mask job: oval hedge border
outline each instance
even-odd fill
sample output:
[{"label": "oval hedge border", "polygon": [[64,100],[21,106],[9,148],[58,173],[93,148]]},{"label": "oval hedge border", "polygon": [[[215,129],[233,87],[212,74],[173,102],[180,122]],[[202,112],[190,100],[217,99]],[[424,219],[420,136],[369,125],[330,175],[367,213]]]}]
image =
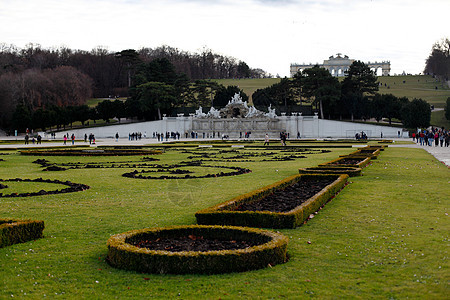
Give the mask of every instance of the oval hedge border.
[{"label": "oval hedge border", "polygon": [[[206,178],[214,178],[228,176],[233,176],[250,173],[252,170],[244,168],[229,166],[221,166],[201,165],[197,165],[204,168],[217,168],[235,170],[228,172],[221,172],[213,174],[209,174],[198,176],[200,175],[192,175],[184,173],[183,170],[177,169],[173,170],[172,173],[177,174],[177,172],[180,176],[171,176],[167,175],[155,176],[146,176],[142,174],[149,173],[155,173],[155,171],[148,171],[144,170],[140,171],[134,170],[134,171],[122,174],[123,177],[138,179],[183,179]],[[182,174],[186,174],[183,177]]]},{"label": "oval hedge border", "polygon": [[[138,272],[164,274],[179,274],[200,273],[211,274],[235,272],[240,272],[262,268],[286,262],[288,260],[287,253],[288,238],[281,234],[259,229],[229,226],[213,226],[189,225],[187,226],[174,226],[162,228],[151,228],[131,231],[115,235],[109,238],[107,243],[108,249],[107,261],[111,266],[122,269],[133,270]],[[129,242],[160,237],[188,236],[189,235],[199,235],[211,238],[262,240],[262,244],[244,249],[213,251],[188,251],[176,252],[146,249],[134,246]]]},{"label": "oval hedge border", "polygon": [[35,240],[43,236],[44,225],[44,221],[32,220],[1,219],[0,220],[0,248],[19,243]]},{"label": "oval hedge border", "polygon": [[13,179],[0,179],[0,182],[37,182],[52,183],[65,185],[69,187],[59,190],[53,190],[49,191],[41,190],[39,192],[21,193],[16,193],[6,194],[0,193],[0,197],[25,197],[38,196],[54,194],[77,192],[86,190],[91,188],[87,185],[77,183],[73,183],[69,181],[64,181],[38,178],[36,179],[27,179],[15,178]]}]

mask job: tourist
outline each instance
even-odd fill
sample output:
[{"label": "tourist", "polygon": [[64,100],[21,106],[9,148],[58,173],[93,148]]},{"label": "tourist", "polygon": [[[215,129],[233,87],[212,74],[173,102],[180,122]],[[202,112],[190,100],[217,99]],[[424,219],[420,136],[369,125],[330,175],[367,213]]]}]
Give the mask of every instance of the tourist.
[{"label": "tourist", "polygon": [[29,137],[28,133],[26,133],[25,138],[25,143],[26,145],[29,144]]},{"label": "tourist", "polygon": [[37,144],[41,144],[41,142],[42,138],[40,134],[38,134],[37,139]]},{"label": "tourist", "polygon": [[84,139],[85,144],[87,141],[87,137],[88,137],[86,133],[85,132]]},{"label": "tourist", "polygon": [[74,145],[75,137],[75,136],[73,133],[71,136],[72,145]]},{"label": "tourist", "polygon": [[67,136],[65,135],[64,134],[63,141],[64,141],[63,144],[66,145],[67,140]]},{"label": "tourist", "polygon": [[118,132],[116,132],[115,136],[116,142],[118,142],[119,136]]},{"label": "tourist", "polygon": [[265,139],[264,146],[269,145],[269,137],[267,133],[266,132]]}]

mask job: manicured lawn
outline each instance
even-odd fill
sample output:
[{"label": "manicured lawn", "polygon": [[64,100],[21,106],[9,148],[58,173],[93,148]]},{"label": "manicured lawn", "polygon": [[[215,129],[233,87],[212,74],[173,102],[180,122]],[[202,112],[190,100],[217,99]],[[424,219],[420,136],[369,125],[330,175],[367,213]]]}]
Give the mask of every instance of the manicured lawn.
[{"label": "manicured lawn", "polygon": [[[89,185],[90,190],[68,194],[21,198],[0,198],[0,218],[43,219],[46,226],[43,239],[0,249],[0,299],[27,295],[33,298],[54,297],[61,294],[64,298],[95,298],[112,297],[205,299],[266,298],[418,298],[443,299],[449,292],[448,233],[450,229],[449,216],[449,169],[421,149],[388,148],[364,170],[364,176],[350,178],[351,183],[306,224],[293,230],[279,230],[290,238],[288,249],[290,261],[284,264],[256,271],[218,275],[166,275],[144,274],[114,269],[105,262],[107,239],[114,234],[141,228],[195,223],[194,213],[201,209],[264,186],[296,173],[299,167],[315,166],[355,150],[351,148],[331,148],[332,152],[310,154],[292,161],[264,161],[263,151],[244,148],[245,153],[255,152],[261,154],[249,162],[208,161],[207,164],[237,166],[251,169],[252,173],[230,177],[200,179],[148,180],[125,178],[120,174],[134,169],[120,168],[95,168],[70,170],[62,172],[42,172],[40,166],[31,162],[40,157],[13,154],[0,156],[0,178],[46,178],[72,181]],[[141,157],[46,157],[49,161],[57,163],[80,162],[104,162],[105,166],[127,161],[141,162]],[[187,160],[191,154],[168,148],[164,154],[156,156],[161,164],[171,164]],[[204,149],[216,159],[215,149]],[[29,190],[41,188],[30,184]]]}]

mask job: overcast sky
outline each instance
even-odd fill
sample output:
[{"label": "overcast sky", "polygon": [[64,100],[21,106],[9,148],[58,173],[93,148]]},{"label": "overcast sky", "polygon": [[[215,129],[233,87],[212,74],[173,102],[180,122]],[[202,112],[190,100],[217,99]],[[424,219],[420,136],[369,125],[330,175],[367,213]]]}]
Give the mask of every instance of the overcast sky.
[{"label": "overcast sky", "polygon": [[423,71],[426,60],[434,43],[450,35],[450,0],[238,0],[34,0],[0,0],[0,43],[13,44],[21,48],[30,43],[36,43],[45,48],[65,46],[74,49],[90,50],[100,45],[112,51],[167,45],[191,52],[200,52],[204,46],[215,52],[244,61],[252,68],[261,68],[274,75],[289,76],[290,63],[321,63],[330,56],[341,53],[365,62],[389,60],[391,64],[391,75],[404,72],[417,74]]}]

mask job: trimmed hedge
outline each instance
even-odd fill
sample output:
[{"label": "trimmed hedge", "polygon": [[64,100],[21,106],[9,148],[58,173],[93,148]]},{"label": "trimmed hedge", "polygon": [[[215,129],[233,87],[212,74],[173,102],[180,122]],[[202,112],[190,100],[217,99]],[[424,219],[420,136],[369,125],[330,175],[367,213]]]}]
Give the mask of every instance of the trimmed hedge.
[{"label": "trimmed hedge", "polygon": [[[294,228],[300,225],[308,218],[310,214],[315,212],[345,186],[348,176],[347,174],[337,175],[300,174],[302,175],[294,175],[283,180],[246,194],[241,195],[223,203],[199,211],[195,214],[198,224],[223,225],[229,225],[270,228]],[[316,177],[330,177],[335,178],[335,181],[294,209],[288,212],[252,211],[236,211],[235,209],[243,203],[257,201],[272,193],[276,190],[282,189],[299,181],[305,178],[313,178]]]},{"label": "trimmed hedge", "polygon": [[300,168],[299,171],[300,174],[346,174],[350,176],[350,177],[359,176],[361,175],[362,170],[361,168],[351,167],[339,166],[335,166],[329,165],[331,166],[325,166],[321,167],[321,166],[305,168]]},{"label": "trimmed hedge", "polygon": [[15,244],[20,243],[26,242],[31,240],[35,240],[43,236],[44,225],[44,221],[30,220],[1,219],[0,220],[0,248]]},{"label": "trimmed hedge", "polygon": [[341,156],[342,157],[348,156],[351,157],[369,157],[372,159],[376,159],[377,157],[380,153],[381,149],[379,148],[373,148],[369,146],[367,147],[361,148],[347,155]]},{"label": "trimmed hedge", "polygon": [[[218,273],[239,272],[262,268],[286,262],[288,238],[280,234],[259,229],[227,226],[208,226],[191,225],[187,226],[174,226],[163,228],[155,228],[130,231],[110,237],[107,243],[108,249],[107,262],[113,267],[147,273],[167,273],[176,274],[199,273],[213,274]],[[185,236],[194,235],[217,239],[226,239],[257,240],[262,243],[256,246],[235,250],[207,251],[186,251],[176,252],[146,249],[134,246],[130,243],[142,240]]]},{"label": "trimmed hedge", "polygon": [[[343,156],[329,162],[321,164],[319,164],[320,167],[327,166],[325,167],[332,166],[351,167],[358,168],[362,168],[369,164],[371,160],[371,158],[366,156],[362,157],[350,156]],[[359,162],[352,164],[346,164],[342,163],[347,159],[354,159],[359,161]]]}]

